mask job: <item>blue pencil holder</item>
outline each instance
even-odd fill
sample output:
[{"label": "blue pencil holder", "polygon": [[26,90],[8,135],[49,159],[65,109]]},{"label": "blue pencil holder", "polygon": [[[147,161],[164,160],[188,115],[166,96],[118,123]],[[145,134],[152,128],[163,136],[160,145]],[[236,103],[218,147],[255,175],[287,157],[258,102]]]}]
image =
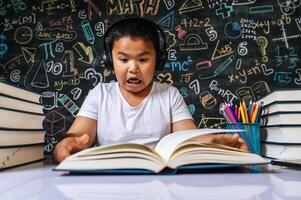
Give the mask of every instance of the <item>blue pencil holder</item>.
[{"label": "blue pencil holder", "polygon": [[227,134],[235,134],[235,133],[239,134],[241,138],[245,141],[248,146],[250,152],[255,153],[259,155],[261,154],[260,135],[260,124],[258,123],[250,124],[252,123],[231,123],[227,124],[227,129],[245,130],[246,131],[236,132],[232,132]]}]

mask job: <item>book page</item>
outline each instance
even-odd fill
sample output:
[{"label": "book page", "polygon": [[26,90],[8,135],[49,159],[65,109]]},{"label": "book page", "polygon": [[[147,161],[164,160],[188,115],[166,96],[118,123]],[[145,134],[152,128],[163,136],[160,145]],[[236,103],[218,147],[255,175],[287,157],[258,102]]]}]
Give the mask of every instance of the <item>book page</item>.
[{"label": "book page", "polygon": [[147,170],[152,171],[155,173],[159,173],[165,166],[155,161],[150,159],[146,159],[139,157],[122,157],[116,158],[112,157],[114,158],[95,159],[75,160],[68,160],[66,159],[58,165],[55,169],[56,170],[67,171],[73,171],[90,172],[101,173],[102,170],[117,170],[123,170],[123,171],[136,169],[135,170],[141,169],[139,170]]},{"label": "book page", "polygon": [[83,150],[70,156],[62,162],[56,167],[56,170],[91,170],[124,169],[144,169],[153,171],[158,172],[164,168],[164,162],[160,155],[150,148],[146,146],[139,144],[131,143],[126,144],[117,144],[102,146],[93,147],[88,149]]},{"label": "book page", "polygon": [[179,145],[183,142],[195,137],[207,134],[219,133],[232,132],[237,132],[241,130],[218,129],[189,129],[191,130],[187,130],[175,132],[164,137],[160,140],[156,146],[155,151],[160,154],[162,158],[166,161],[168,161],[170,157],[173,152],[177,147]]},{"label": "book page", "polygon": [[125,143],[123,144],[115,144],[102,146],[98,146],[86,149],[68,157],[68,160],[76,160],[91,159],[100,158],[103,156],[114,158],[115,157],[116,158],[121,154],[125,154],[127,153],[132,155],[131,157],[135,155],[135,157],[147,158],[148,157],[152,160],[157,160],[157,162],[163,162],[163,160],[160,155],[151,148],[147,146],[139,144],[131,143]]},{"label": "book page", "polygon": [[209,163],[232,164],[263,164],[268,162],[265,159],[256,154],[252,154],[242,150],[224,145],[220,144],[210,143],[200,143],[196,141],[188,140],[188,141],[181,143],[171,155],[168,162],[168,167],[172,168],[176,168],[183,165],[194,164]]},{"label": "book page", "polygon": [[100,146],[90,148],[86,150],[84,150],[77,154],[78,157],[92,156],[95,155],[111,153],[116,153],[129,151],[132,152],[140,152],[145,154],[152,155],[156,157],[160,157],[154,150],[147,146],[139,144],[133,143],[122,143],[120,144],[116,144]]}]

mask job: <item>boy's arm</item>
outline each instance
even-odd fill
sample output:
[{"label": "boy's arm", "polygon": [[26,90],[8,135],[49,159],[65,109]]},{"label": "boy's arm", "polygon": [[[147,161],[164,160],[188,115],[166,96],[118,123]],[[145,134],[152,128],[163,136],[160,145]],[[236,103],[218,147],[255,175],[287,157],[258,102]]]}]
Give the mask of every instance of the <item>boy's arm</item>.
[{"label": "boy's arm", "polygon": [[64,139],[61,140],[56,146],[54,150],[54,154],[55,158],[58,162],[60,162],[70,155],[81,150],[91,146],[93,143],[96,137],[96,133],[97,121],[93,119],[80,116],[76,118],[71,127],[68,131]]},{"label": "boy's arm", "polygon": [[175,122],[171,124],[171,131],[172,133],[178,131],[192,129],[196,129],[197,127],[195,123],[192,119],[186,119],[182,120]]},{"label": "boy's arm", "polygon": [[83,136],[81,135],[86,134],[88,135],[90,139],[88,144],[90,145],[88,146],[92,145],[95,139],[96,135],[97,120],[92,119],[87,117],[79,116],[77,116],[72,125],[68,131],[66,135],[68,138],[70,133],[70,136]]}]

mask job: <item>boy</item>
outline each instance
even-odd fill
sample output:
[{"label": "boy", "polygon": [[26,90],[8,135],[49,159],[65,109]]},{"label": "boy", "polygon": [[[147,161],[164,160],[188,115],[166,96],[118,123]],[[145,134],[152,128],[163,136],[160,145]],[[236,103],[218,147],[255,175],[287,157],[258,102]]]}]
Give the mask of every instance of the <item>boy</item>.
[{"label": "boy", "polygon": [[[182,97],[177,89],[171,85],[157,83],[152,81],[155,70],[160,65],[164,65],[164,63],[157,62],[162,58],[162,39],[159,34],[160,30],[156,24],[142,18],[128,18],[112,25],[108,32],[108,38],[105,37],[104,46],[106,53],[105,59],[112,59],[112,63],[116,78],[118,82],[104,83],[98,84],[95,88],[90,91],[81,108],[75,120],[64,139],[57,144],[54,151],[55,158],[59,163],[71,154],[79,151],[92,145],[96,138],[99,145],[128,142],[140,143],[153,146],[164,136],[170,133],[177,131],[197,128]],[[232,135],[228,134],[221,134],[217,135],[206,135],[196,138],[202,142],[214,142],[224,144],[246,150],[248,149],[245,143],[237,134]]]}]

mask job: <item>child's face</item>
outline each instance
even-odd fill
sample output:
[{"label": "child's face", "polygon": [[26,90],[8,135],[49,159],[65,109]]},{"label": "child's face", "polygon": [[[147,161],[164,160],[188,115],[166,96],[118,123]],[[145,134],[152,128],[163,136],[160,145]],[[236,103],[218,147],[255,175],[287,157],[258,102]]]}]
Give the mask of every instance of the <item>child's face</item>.
[{"label": "child's face", "polygon": [[122,37],[115,41],[113,46],[112,53],[115,75],[119,83],[120,87],[123,92],[138,93],[142,93],[150,88],[154,73],[155,69],[156,61],[156,52],[152,42],[147,40],[139,39],[132,39],[129,37]]}]

